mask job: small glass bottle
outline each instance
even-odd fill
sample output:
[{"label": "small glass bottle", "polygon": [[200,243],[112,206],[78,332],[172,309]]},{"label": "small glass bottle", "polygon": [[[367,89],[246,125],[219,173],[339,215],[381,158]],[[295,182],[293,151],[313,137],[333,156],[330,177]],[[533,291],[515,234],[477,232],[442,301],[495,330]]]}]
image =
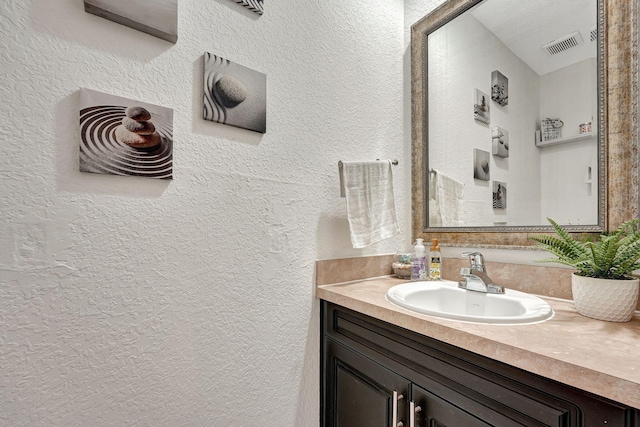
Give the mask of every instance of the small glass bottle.
[{"label": "small glass bottle", "polygon": [[433,238],[432,241],[429,254],[429,280],[441,280],[441,276],[442,260],[440,249],[437,238]]}]

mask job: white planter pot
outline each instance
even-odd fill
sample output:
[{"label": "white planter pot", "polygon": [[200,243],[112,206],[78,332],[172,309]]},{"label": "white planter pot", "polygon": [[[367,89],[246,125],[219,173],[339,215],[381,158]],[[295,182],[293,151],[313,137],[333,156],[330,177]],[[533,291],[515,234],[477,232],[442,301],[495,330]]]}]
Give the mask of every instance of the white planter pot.
[{"label": "white planter pot", "polygon": [[625,322],[630,321],[634,314],[634,311],[637,305],[640,285],[639,284],[639,279],[629,280],[614,280],[585,277],[574,274],[572,276],[572,290],[575,307],[580,314],[595,319],[616,322]]}]

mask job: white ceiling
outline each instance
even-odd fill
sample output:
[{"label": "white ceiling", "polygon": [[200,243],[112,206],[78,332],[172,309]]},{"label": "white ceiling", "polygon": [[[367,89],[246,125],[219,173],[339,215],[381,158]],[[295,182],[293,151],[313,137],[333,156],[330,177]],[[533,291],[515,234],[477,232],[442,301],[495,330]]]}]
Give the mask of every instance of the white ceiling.
[{"label": "white ceiling", "polygon": [[[595,58],[597,54],[596,42],[590,42],[590,33],[597,23],[597,6],[595,0],[485,0],[471,11],[472,15],[507,46],[515,54],[541,76],[547,73],[590,58]],[[577,31],[582,37],[582,44],[555,55],[549,55],[541,46]]]}]

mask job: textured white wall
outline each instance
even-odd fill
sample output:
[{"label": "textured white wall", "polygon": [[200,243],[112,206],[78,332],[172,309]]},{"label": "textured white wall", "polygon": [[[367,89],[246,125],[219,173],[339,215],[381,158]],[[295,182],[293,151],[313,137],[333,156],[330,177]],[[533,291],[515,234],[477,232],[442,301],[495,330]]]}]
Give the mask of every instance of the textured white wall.
[{"label": "textured white wall", "polygon": [[[315,259],[394,252],[409,243],[409,147],[403,144],[403,1],[346,2],[338,0],[266,1],[266,13],[260,17],[229,0],[179,1],[179,40],[175,45],[84,12],[81,0],[4,0],[0,5],[1,87],[0,168],[0,426],[90,426],[134,425],[173,426],[318,426],[319,312],[313,289]],[[174,110],[174,181],[78,173],[78,90],[82,87],[170,107]],[[404,234],[363,250],[351,249],[344,200],[339,198],[337,160],[367,160],[373,158],[398,158],[401,164],[394,169],[398,214]],[[268,131],[263,135],[202,120],[202,55],[206,50],[268,75]]]}]

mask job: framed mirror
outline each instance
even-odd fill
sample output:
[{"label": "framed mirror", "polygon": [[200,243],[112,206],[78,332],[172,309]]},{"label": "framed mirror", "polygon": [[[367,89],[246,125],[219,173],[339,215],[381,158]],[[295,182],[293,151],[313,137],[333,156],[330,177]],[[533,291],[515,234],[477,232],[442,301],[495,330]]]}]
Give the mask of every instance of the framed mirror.
[{"label": "framed mirror", "polygon": [[412,26],[411,42],[412,84],[412,212],[414,237],[439,238],[443,245],[457,246],[523,247],[532,245],[527,236],[552,231],[545,218],[551,217],[576,233],[599,233],[616,227],[627,219],[638,217],[638,48],[638,6],[634,0],[585,0],[582,8],[573,4],[564,11],[554,2],[540,0],[523,5],[503,0],[449,0]]}]

